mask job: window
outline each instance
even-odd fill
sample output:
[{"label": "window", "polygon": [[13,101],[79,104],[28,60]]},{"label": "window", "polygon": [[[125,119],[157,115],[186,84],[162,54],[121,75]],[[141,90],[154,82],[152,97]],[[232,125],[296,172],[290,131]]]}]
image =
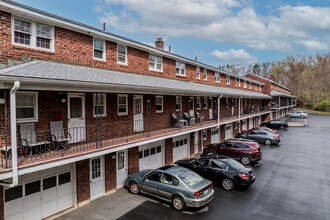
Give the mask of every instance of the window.
[{"label": "window", "polygon": [[200,79],[200,67],[196,67],[196,78],[199,79]]},{"label": "window", "polygon": [[163,111],[163,96],[156,96],[155,102],[156,108],[156,113],[162,113]]},{"label": "window", "polygon": [[143,158],[143,151],[139,151],[139,159]]},{"label": "window", "polygon": [[229,100],[230,99],[226,98],[226,108],[229,108]]},{"label": "window", "polygon": [[5,202],[8,202],[22,197],[23,194],[22,185],[17,186],[12,188],[9,188],[5,190]]},{"label": "window", "polygon": [[156,148],[154,147],[150,149],[150,155],[154,155],[156,152]]},{"label": "window", "polygon": [[203,140],[207,140],[207,130],[203,130],[202,133],[203,136]]},{"label": "window", "polygon": [[163,71],[163,58],[158,56],[153,55],[149,55],[149,68],[150,70],[159,71]]},{"label": "window", "polygon": [[59,185],[61,185],[71,182],[71,173],[69,172],[61,174],[59,176]]},{"label": "window", "polygon": [[173,181],[173,177],[170,175],[166,173],[163,173],[161,179],[160,177],[160,182],[166,184],[174,185]]},{"label": "window", "polygon": [[155,171],[153,172],[149,174],[148,174],[147,178],[148,180],[155,181],[159,182],[160,180],[160,176],[163,174],[161,172]]},{"label": "window", "polygon": [[197,166],[207,167],[209,163],[209,160],[207,159],[200,159],[198,160],[197,161]]},{"label": "window", "polygon": [[94,59],[104,60],[106,59],[105,52],[105,41],[103,40],[98,39],[94,38],[94,44],[93,42],[94,48]]},{"label": "window", "polygon": [[146,149],[145,151],[144,149],[144,157],[148,157],[150,154],[150,149]]},{"label": "window", "polygon": [[237,86],[237,78],[235,78],[235,86]]},{"label": "window", "polygon": [[201,97],[197,97],[196,104],[197,110],[200,110],[201,106]]},{"label": "window", "polygon": [[238,85],[240,88],[240,79],[238,79]]},{"label": "window", "polygon": [[207,69],[204,69],[204,79],[206,82],[207,78]]},{"label": "window", "polygon": [[220,82],[220,73],[215,73],[215,82],[218,83]]},{"label": "window", "polygon": [[230,76],[228,74],[226,77],[226,84],[229,85],[230,85]]},{"label": "window", "polygon": [[106,116],[106,94],[102,94],[94,93],[93,96],[93,113],[94,117],[105,116]]},{"label": "window", "polygon": [[253,83],[249,82],[249,89],[252,89],[252,84]]},{"label": "window", "polygon": [[16,117],[18,122],[26,122],[37,121],[38,119],[38,93],[34,92],[17,92],[16,99]]},{"label": "window", "polygon": [[161,151],[161,146],[157,146],[157,153],[160,153]]},{"label": "window", "polygon": [[180,96],[176,96],[176,111],[182,111],[182,97]]},{"label": "window", "polygon": [[117,97],[118,103],[118,115],[127,115],[128,113],[128,96],[126,95],[118,95],[118,99]]},{"label": "window", "polygon": [[205,96],[203,99],[203,105],[204,109],[207,109],[208,107],[207,99]]},{"label": "window", "polygon": [[247,88],[247,84],[245,80],[244,81],[244,88]]},{"label": "window", "polygon": [[122,64],[128,65],[127,64],[127,48],[126,46],[118,45],[117,48],[117,63]]},{"label": "window", "polygon": [[176,62],[176,75],[185,76],[185,64],[180,62]]},{"label": "window", "polygon": [[38,180],[30,183],[25,184],[25,196],[27,196],[35,193],[40,192],[41,188],[40,184],[41,182],[42,181]]},{"label": "window", "polygon": [[50,177],[43,179],[43,190],[46,190],[52,188],[56,186],[56,176],[51,176],[53,177]]},{"label": "window", "polygon": [[187,171],[179,175],[179,178],[184,182],[190,187],[202,181],[204,179],[196,173],[192,171]]},{"label": "window", "polygon": [[53,27],[48,25],[41,24],[36,22],[24,20],[24,19],[15,18],[14,17],[12,31],[13,29],[13,44],[22,45],[23,45],[34,48],[49,50],[53,50],[54,46],[52,45],[54,44],[53,39]]}]

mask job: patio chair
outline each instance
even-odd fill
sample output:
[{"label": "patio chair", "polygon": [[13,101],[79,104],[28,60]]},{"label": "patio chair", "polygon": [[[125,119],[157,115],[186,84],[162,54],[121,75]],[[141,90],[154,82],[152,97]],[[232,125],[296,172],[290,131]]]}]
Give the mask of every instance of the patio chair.
[{"label": "patio chair", "polygon": [[200,112],[196,112],[196,120],[197,118],[196,122],[200,123],[203,122],[204,117],[203,116]]},{"label": "patio chair", "polygon": [[171,114],[170,117],[171,121],[171,125],[172,127],[176,127],[180,128],[182,127],[185,120],[179,119],[175,114]]},{"label": "patio chair", "polygon": [[55,146],[55,150],[57,150],[60,148],[64,148],[66,151],[67,149],[66,142],[72,139],[70,133],[66,132],[66,134],[65,134],[63,126],[63,121],[51,121],[50,124],[50,133],[52,142],[54,142]]},{"label": "patio chair", "polygon": [[183,117],[188,123],[188,125],[192,125],[195,124],[195,117],[193,116],[191,116],[186,112],[183,113]]},{"label": "patio chair", "polygon": [[24,124],[20,124],[20,132],[22,148],[26,149],[27,152],[30,151],[30,155],[31,157],[33,153],[39,154],[37,153],[41,154],[47,151],[50,151],[50,149],[46,146],[52,143],[48,141],[45,138],[45,137],[40,136],[40,137],[42,141],[37,141],[37,140],[34,123],[26,123]]}]

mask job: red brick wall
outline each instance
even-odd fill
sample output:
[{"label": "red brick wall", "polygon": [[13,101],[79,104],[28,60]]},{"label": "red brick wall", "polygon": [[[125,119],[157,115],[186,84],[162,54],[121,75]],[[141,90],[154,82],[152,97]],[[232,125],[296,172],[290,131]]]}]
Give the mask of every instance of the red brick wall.
[{"label": "red brick wall", "polygon": [[173,163],[173,139],[171,138],[167,138],[169,139],[165,139],[165,165],[168,165]]},{"label": "red brick wall", "polygon": [[136,172],[139,171],[139,157],[138,153],[139,149],[138,147],[128,148],[128,174],[131,174]]},{"label": "red brick wall", "polygon": [[291,94],[291,91],[285,89],[277,85],[276,85],[268,80],[263,78],[261,78],[252,74],[247,74],[246,77],[256,80],[260,81],[261,82],[266,84],[262,87],[262,92],[268,94],[270,94],[271,90],[276,90],[283,93]]},{"label": "red brick wall", "polygon": [[86,201],[90,199],[90,182],[89,163],[89,159],[87,159],[85,160],[76,162],[76,180],[77,198],[77,202],[78,204],[82,202]]},{"label": "red brick wall", "polygon": [[193,151],[195,151],[194,148],[194,133],[190,133],[190,156],[193,156],[195,152]]},{"label": "red brick wall", "polygon": [[112,160],[112,156],[116,156],[116,153],[112,153],[110,154],[105,155],[105,191],[106,193],[110,191],[115,190],[117,186],[116,185],[117,181],[116,180],[116,158]]}]

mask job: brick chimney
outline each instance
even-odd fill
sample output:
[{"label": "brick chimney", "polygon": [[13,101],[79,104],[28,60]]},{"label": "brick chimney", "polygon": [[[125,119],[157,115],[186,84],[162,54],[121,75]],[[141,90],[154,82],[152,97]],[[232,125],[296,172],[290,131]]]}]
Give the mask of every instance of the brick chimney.
[{"label": "brick chimney", "polygon": [[164,42],[162,38],[157,38],[155,42],[155,47],[160,49],[164,49]]}]

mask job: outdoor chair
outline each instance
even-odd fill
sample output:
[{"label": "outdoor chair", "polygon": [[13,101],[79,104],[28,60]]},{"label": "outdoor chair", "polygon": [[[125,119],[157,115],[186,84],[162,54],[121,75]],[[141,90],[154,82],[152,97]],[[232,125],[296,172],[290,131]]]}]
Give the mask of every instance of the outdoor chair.
[{"label": "outdoor chair", "polygon": [[183,125],[185,120],[179,119],[175,114],[171,114],[170,117],[171,121],[171,125],[172,127],[176,127],[181,128]]},{"label": "outdoor chair", "polygon": [[50,133],[52,142],[54,142],[55,148],[55,150],[58,150],[59,148],[63,148],[66,150],[68,149],[66,145],[67,142],[72,139],[70,133],[66,132],[65,134],[63,126],[63,121],[51,121],[50,124]]},{"label": "outdoor chair", "polygon": [[198,112],[196,112],[196,122],[200,123],[203,122],[204,118],[202,114]]},{"label": "outdoor chair", "polygon": [[188,125],[192,125],[195,124],[195,117],[193,116],[191,116],[186,112],[184,113],[183,114],[184,121],[185,119],[188,123]]}]

